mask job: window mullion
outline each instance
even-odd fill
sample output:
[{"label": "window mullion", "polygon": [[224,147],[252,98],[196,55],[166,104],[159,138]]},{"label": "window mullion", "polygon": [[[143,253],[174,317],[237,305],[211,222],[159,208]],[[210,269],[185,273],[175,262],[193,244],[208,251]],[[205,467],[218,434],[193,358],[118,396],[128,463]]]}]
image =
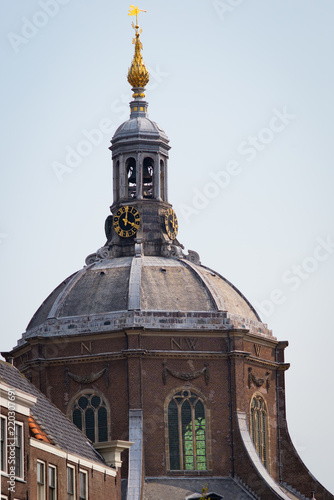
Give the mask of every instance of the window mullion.
[{"label": "window mullion", "polygon": [[250,429],[252,440],[254,444],[256,450],[264,466],[267,467],[268,460],[267,459],[267,431],[268,425],[267,421],[268,417],[268,413],[266,407],[266,402],[261,396],[255,395],[251,401],[250,418]]},{"label": "window mullion", "polygon": [[194,470],[197,470],[197,450],[196,437],[195,418],[195,408],[192,404],[191,408],[192,426],[192,431],[193,451],[193,458]]},{"label": "window mullion", "polygon": [[86,420],[85,416],[86,410],[82,410],[82,429],[81,429],[84,434],[86,435]]},{"label": "window mullion", "polygon": [[99,437],[98,420],[98,409],[99,407],[95,408],[94,409],[94,419],[95,437],[95,441],[97,442],[99,441]]},{"label": "window mullion", "polygon": [[260,432],[261,440],[260,438],[261,446],[261,457],[262,463],[264,460],[264,454],[263,431],[263,411],[261,410],[259,415],[260,425]]},{"label": "window mullion", "polygon": [[181,415],[182,404],[179,404],[177,401],[178,415],[178,421],[179,441],[179,445],[180,461],[180,465],[184,471],[185,466],[184,461],[183,447],[184,443],[183,444],[182,425],[182,413]]}]

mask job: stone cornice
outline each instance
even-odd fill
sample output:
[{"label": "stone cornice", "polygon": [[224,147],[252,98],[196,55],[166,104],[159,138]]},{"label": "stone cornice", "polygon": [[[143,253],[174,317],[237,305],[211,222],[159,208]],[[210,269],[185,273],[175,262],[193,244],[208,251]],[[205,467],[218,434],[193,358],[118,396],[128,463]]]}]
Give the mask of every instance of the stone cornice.
[{"label": "stone cornice", "polygon": [[291,366],[287,363],[281,363],[252,356],[248,351],[234,351],[228,352],[220,351],[170,350],[130,349],[121,351],[73,356],[67,356],[56,358],[38,358],[25,362],[22,371],[26,371],[32,367],[42,365],[46,366],[53,365],[76,364],[114,361],[131,357],[142,358],[156,358],[203,359],[207,360],[214,359],[240,358],[251,365],[281,370],[287,370]]},{"label": "stone cornice", "polygon": [[281,344],[281,342],[276,340],[275,338],[266,338],[262,336],[257,335],[253,333],[250,332],[245,334],[244,339],[246,341],[259,344],[264,346],[266,347],[275,348]]},{"label": "stone cornice", "polygon": [[258,358],[251,355],[247,357],[247,361],[250,365],[262,367],[266,368],[270,368],[277,369],[281,371],[285,371],[290,368],[290,364],[288,363],[283,363],[262,359],[264,358]]},{"label": "stone cornice", "polygon": [[18,353],[21,355],[29,351],[31,347],[42,343],[46,345],[51,344],[63,344],[65,338],[67,343],[74,343],[82,341],[89,341],[120,338],[125,336],[139,335],[143,337],[166,337],[168,336],[206,338],[242,338],[248,341],[255,342],[273,348],[277,347],[282,349],[289,343],[285,341],[279,342],[273,338],[268,338],[249,332],[249,330],[237,328],[229,330],[224,329],[222,330],[194,330],[185,328],[181,330],[171,329],[167,331],[162,329],[135,328],[129,328],[116,330],[109,332],[84,333],[72,335],[43,336],[43,335],[27,338],[25,343],[17,346],[10,352],[2,354],[12,356]]}]

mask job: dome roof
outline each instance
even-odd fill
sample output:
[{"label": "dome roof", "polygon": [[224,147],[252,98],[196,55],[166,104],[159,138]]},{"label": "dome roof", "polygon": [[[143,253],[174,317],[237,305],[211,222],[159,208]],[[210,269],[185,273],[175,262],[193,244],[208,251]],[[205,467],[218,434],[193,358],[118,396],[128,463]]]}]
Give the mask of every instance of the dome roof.
[{"label": "dome roof", "polygon": [[37,336],[73,335],[77,334],[119,330],[125,328],[166,329],[181,329],[185,330],[246,328],[252,330],[258,335],[271,336],[254,309],[244,296],[227,280],[210,269],[183,259],[148,256],[139,257],[123,257],[101,260],[85,267],[68,278],[55,289],[43,303],[32,318],[20,343],[28,338]]},{"label": "dome roof", "polygon": [[162,139],[168,142],[168,138],[166,134],[158,125],[158,124],[149,119],[145,116],[137,116],[126,121],[118,127],[112,139],[113,144],[114,143],[122,139],[147,138],[158,139]]}]

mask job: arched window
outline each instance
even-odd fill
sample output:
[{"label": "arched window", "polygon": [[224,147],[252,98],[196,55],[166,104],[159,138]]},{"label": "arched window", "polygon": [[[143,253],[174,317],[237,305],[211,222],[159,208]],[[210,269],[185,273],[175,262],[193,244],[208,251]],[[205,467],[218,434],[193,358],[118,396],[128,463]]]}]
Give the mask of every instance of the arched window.
[{"label": "arched window", "polygon": [[143,163],[143,197],[146,198],[152,198],[153,196],[153,167],[154,163],[152,158],[149,157],[145,157]]},{"label": "arched window", "polygon": [[126,160],[127,186],[128,184],[128,198],[136,198],[136,161],[135,159],[131,157]]},{"label": "arched window", "polygon": [[120,191],[119,178],[120,162],[118,161],[116,162],[115,173],[114,181],[115,183],[115,201],[118,201],[119,199]]},{"label": "arched window", "polygon": [[108,441],[108,410],[105,401],[102,396],[95,393],[87,391],[78,395],[73,403],[71,414],[73,423],[81,430],[85,433],[88,438],[94,443],[95,442]]},{"label": "arched window", "polygon": [[257,394],[252,398],[250,411],[251,415],[250,421],[251,425],[251,434],[254,445],[259,456],[261,460],[265,467],[267,467],[267,420],[268,414],[266,404],[264,399],[261,395]]},{"label": "arched window", "polygon": [[163,201],[166,201],[165,196],[165,170],[164,161],[162,160],[160,160],[160,196]]},{"label": "arched window", "polygon": [[182,390],[173,395],[168,405],[168,434],[169,466],[170,470],[207,470],[206,419],[206,413],[204,404],[200,397],[190,390]]}]

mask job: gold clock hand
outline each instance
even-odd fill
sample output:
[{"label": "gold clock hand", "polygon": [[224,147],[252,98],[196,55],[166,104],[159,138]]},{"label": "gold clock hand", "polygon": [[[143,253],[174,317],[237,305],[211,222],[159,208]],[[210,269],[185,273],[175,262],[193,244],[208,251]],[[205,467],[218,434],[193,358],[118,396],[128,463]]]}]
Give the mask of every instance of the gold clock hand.
[{"label": "gold clock hand", "polygon": [[128,222],[129,222],[127,216],[128,218],[128,208],[130,207],[126,206],[125,209],[125,214],[124,223],[125,227],[127,226]]}]

